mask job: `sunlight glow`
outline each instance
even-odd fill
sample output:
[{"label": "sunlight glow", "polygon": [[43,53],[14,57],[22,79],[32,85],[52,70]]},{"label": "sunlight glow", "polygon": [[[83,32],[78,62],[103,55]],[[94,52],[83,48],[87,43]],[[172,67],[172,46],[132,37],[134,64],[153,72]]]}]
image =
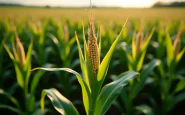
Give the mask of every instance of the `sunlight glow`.
[{"label": "sunlight glow", "polygon": [[[136,8],[140,8],[144,7],[144,8],[152,6],[154,3],[159,1],[164,2],[181,1],[185,1],[183,0],[92,0],[92,4],[96,6],[102,7],[110,7],[108,6],[115,7],[124,7],[129,8],[127,7]],[[90,2],[90,0],[0,0],[0,2],[9,3],[18,3],[26,5],[31,5],[46,6],[44,5],[55,6],[74,7],[89,6]]]},{"label": "sunlight glow", "polygon": [[120,0],[120,2],[122,5],[122,7],[149,7],[153,5],[154,2],[155,4],[156,0]]}]

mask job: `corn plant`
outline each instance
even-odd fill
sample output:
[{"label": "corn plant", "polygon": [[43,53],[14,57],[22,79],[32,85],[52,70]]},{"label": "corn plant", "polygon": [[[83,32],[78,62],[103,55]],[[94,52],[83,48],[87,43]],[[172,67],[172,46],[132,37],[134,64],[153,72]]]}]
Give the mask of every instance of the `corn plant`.
[{"label": "corn plant", "polygon": [[[62,62],[63,63],[59,65],[61,65],[65,67],[66,67],[70,68],[72,65],[73,61],[72,59],[76,51],[77,50],[71,50],[73,47],[73,45],[75,41],[75,37],[74,37],[70,39],[69,38],[69,33],[68,26],[69,25],[65,24],[62,26],[58,26],[57,30],[57,34],[58,38],[54,36],[51,32],[49,35],[49,36],[52,40],[57,48],[58,53],[60,58]],[[63,75],[63,77],[59,77],[60,79],[61,85],[63,86],[64,94],[65,96],[69,96],[69,95],[73,90],[76,87],[71,87],[72,83],[71,77],[70,79],[68,76],[70,74],[66,73],[60,73],[56,75],[60,76]],[[65,87],[69,87],[68,88],[66,91]]]},{"label": "corn plant", "polygon": [[[11,100],[11,102],[17,107],[12,107],[8,105],[0,105],[0,108],[10,109],[12,111],[16,112],[21,115],[27,114],[31,114],[37,111],[36,109],[35,100],[35,90],[38,84],[40,78],[44,73],[43,71],[39,71],[36,73],[35,74],[33,79],[32,82],[30,80],[31,72],[30,74],[31,66],[31,58],[32,46],[33,42],[32,39],[28,49],[27,54],[25,53],[24,48],[17,34],[16,35],[16,44],[15,44],[13,39],[12,43],[12,47],[13,53],[11,51],[8,46],[4,43],[3,42],[4,47],[9,55],[11,59],[13,62],[15,69],[17,82],[23,91],[23,97],[24,107],[21,107],[21,104],[18,102],[22,102],[22,100],[18,100],[12,96],[9,92],[7,92],[2,89],[0,89],[0,94],[2,94],[4,95]],[[31,83],[29,91],[29,87],[28,88],[30,81]],[[20,96],[22,97],[21,94]]]},{"label": "corn plant", "polygon": [[[139,82],[132,80],[134,81],[130,83],[129,88],[133,90],[128,90],[128,93],[124,88],[121,94],[121,98],[124,104],[125,104],[126,112],[129,115],[135,114],[134,113],[134,107],[133,103],[134,99],[142,89],[144,86],[147,79],[149,75],[153,70],[154,68],[160,64],[160,61],[158,60],[152,60],[151,62],[143,67],[143,65],[144,58],[147,50],[147,48],[152,37],[154,31],[154,27],[152,30],[152,31],[149,36],[144,36],[144,34],[142,31],[142,26],[141,28],[137,35],[135,34],[133,35],[132,44],[132,54],[130,54],[129,50],[125,47],[129,47],[122,44],[123,46],[124,51],[125,51],[128,62],[128,66],[129,70],[133,70],[138,72],[142,71],[141,72],[139,80],[138,78]],[[148,114],[152,114],[152,111],[150,107],[144,104],[145,105],[140,105],[136,107],[137,109],[137,110],[141,111],[145,109],[150,113],[146,113]],[[142,70],[142,66],[143,68]]]},{"label": "corn plant", "polygon": [[[160,71],[161,82],[160,89],[161,87],[161,92],[162,108],[161,113],[164,115],[168,114],[169,111],[177,104],[181,101],[185,99],[185,93],[183,90],[185,87],[185,79],[183,78],[179,78],[176,72],[176,67],[178,63],[182,57],[185,51],[185,46],[181,51],[181,41],[180,37],[182,30],[182,25],[181,25],[175,40],[172,43],[172,39],[170,37],[168,30],[166,30],[166,41],[167,63],[167,70],[165,69],[165,65],[163,64],[162,63],[159,69]],[[173,88],[172,83],[177,80],[178,82],[174,85],[176,85],[175,88]],[[166,73],[168,74],[165,74]]]},{"label": "corn plant", "polygon": [[38,62],[39,65],[41,66],[45,66],[47,61],[48,61],[49,55],[50,50],[51,52],[51,48],[49,47],[45,47],[46,45],[45,43],[46,37],[45,33],[47,33],[47,27],[49,22],[47,21],[42,22],[44,23],[39,22],[41,23],[37,22],[36,24],[30,24],[31,28],[29,28],[31,32],[31,37],[36,39],[33,40],[35,40],[34,45],[35,47],[34,52],[35,50],[34,56]]},{"label": "corn plant", "polygon": [[[35,68],[50,71],[61,71],[59,70],[70,72],[68,73],[73,73],[77,78],[79,83],[80,83],[82,90],[83,102],[85,109],[87,115],[101,115],[105,114],[113,102],[114,102],[124,86],[131,80],[138,76],[138,73],[131,71],[124,73],[123,73],[119,76],[117,78],[114,82],[107,84],[102,88],[103,82],[106,76],[111,58],[116,45],[118,43],[122,30],[119,35],[113,43],[105,57],[103,58],[102,62],[100,61],[101,43],[101,38],[98,39],[99,41],[99,45],[97,44],[97,38],[95,34],[94,23],[94,21],[92,15],[90,17],[90,23],[88,33],[88,42],[86,42],[85,33],[83,28],[84,53],[84,55],[83,55],[78,38],[77,34],[75,33],[78,48],[81,68],[83,77],[80,74],[73,70],[69,68]],[[78,112],[72,103],[55,89],[47,89],[42,91],[41,105],[42,113],[44,113],[44,99],[46,94],[49,97],[52,102],[55,109],[62,114],[69,114],[76,115],[80,114]]]}]

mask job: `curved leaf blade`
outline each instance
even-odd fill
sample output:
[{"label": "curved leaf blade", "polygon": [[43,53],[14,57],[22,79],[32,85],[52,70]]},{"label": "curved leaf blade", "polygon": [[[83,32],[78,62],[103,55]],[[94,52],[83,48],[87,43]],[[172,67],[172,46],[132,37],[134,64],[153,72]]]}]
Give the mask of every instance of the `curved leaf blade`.
[{"label": "curved leaf blade", "polygon": [[104,86],[100,93],[100,94],[97,99],[95,111],[94,115],[101,115],[105,114],[105,113],[109,108],[111,105],[116,99],[121,92],[123,87],[129,83],[129,81],[133,79],[137,76],[138,76],[138,73],[137,73],[133,71],[128,71],[130,72],[126,72],[122,74],[114,81]]},{"label": "curved leaf blade", "polygon": [[59,93],[56,89],[52,88],[53,89],[46,89],[42,91],[41,103],[40,103],[41,105],[42,113],[44,113],[44,99],[46,94],[51,101],[54,107],[57,111],[63,115],[79,115],[78,111],[76,109],[73,104],[69,100]]},{"label": "curved leaf blade", "polygon": [[[4,95],[8,98],[9,98],[11,102],[15,105],[16,105],[16,106],[18,109],[19,113],[22,113],[21,107],[16,98],[15,98],[8,93],[6,92],[2,89],[0,89],[0,94]],[[2,107],[4,107],[3,105]],[[14,110],[15,110],[15,109],[14,108]]]},{"label": "curved leaf blade", "polygon": [[143,104],[144,105],[140,105],[135,108],[139,111],[140,111],[146,115],[154,115],[151,108],[147,105]]},{"label": "curved leaf blade", "polygon": [[169,33],[167,33],[166,42],[167,58],[167,64],[169,68],[170,66],[170,65],[174,57],[174,52],[173,54],[174,51],[172,41],[170,37]]},{"label": "curved leaf blade", "polygon": [[84,80],[80,75],[80,74],[73,70],[69,68],[36,68],[31,71],[39,69],[49,71],[65,71],[73,74],[76,75],[77,78],[80,85],[81,85],[83,96],[83,101],[86,112],[87,114],[90,110],[90,106],[91,100],[90,90],[88,86]]},{"label": "curved leaf blade", "polygon": [[123,27],[122,28],[121,32],[120,33],[116,39],[111,46],[108,52],[101,63],[98,70],[96,82],[95,80],[95,90],[96,88],[95,93],[95,97],[97,96],[100,90],[104,80],[107,73],[110,61],[114,50],[120,38],[122,32],[127,22],[127,19]]},{"label": "curved leaf blade", "polygon": [[139,93],[141,89],[142,89],[145,84],[145,82],[148,76],[153,70],[156,66],[160,65],[160,60],[154,60],[150,62],[146,67],[147,68],[142,71],[141,72],[140,77],[140,81],[135,83],[133,88],[135,88],[131,91],[133,91],[134,97],[138,94],[136,93]]},{"label": "curved leaf blade", "polygon": [[11,111],[16,113],[21,114],[19,110],[18,109],[8,105],[0,105],[1,110],[2,109],[6,109],[11,110]]}]

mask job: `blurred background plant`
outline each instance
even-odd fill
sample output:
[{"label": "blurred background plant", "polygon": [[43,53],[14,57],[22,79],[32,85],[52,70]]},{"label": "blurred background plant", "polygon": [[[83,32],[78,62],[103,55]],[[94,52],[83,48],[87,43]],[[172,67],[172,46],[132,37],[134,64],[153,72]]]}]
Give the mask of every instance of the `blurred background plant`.
[{"label": "blurred background plant", "polygon": [[[93,6],[94,10],[94,15],[96,19],[95,24],[101,24],[101,32],[97,36],[101,35],[101,52],[100,59],[102,60],[111,45],[117,36],[121,29],[125,19],[129,16],[129,20],[121,35],[112,57],[107,75],[103,85],[113,81],[121,73],[128,70],[134,70],[141,73],[140,78],[132,81],[126,86],[121,95],[105,114],[169,114],[167,115],[182,114],[184,111],[185,101],[184,97],[185,87],[185,57],[184,53],[185,39],[185,27],[184,23],[185,17],[184,13],[185,9],[183,7],[173,8],[173,3],[159,8],[158,3],[151,8],[144,9],[140,8],[136,9],[132,8],[100,8],[97,1],[92,1],[94,5],[97,4],[98,9]],[[15,28],[25,51],[25,56],[29,52],[30,43],[32,43],[32,50],[30,54],[30,64],[32,68],[39,67],[52,67],[56,68],[65,67],[71,68],[81,74],[80,63],[78,55],[78,47],[75,41],[74,31],[78,32],[78,38],[83,38],[83,28],[82,19],[84,24],[84,34],[87,39],[89,25],[87,8],[61,8],[53,6],[48,7],[16,6],[5,6],[1,4],[0,9],[0,94],[0,113],[15,114],[13,111],[24,114],[28,113],[35,114],[40,112],[39,101],[41,97],[42,89],[49,89],[54,87],[74,104],[80,114],[86,114],[83,105],[80,86],[74,75],[63,72],[54,72],[34,71],[28,76],[29,80],[23,83],[18,82],[17,77],[18,70],[15,69],[14,63],[8,54],[7,49],[11,51],[14,56],[12,43],[16,44]],[[46,98],[45,106],[47,114],[58,114]],[[24,99],[25,92],[27,92],[26,100]],[[129,0],[138,4],[138,1]],[[94,31],[99,31],[97,26]],[[83,39],[78,40],[82,43]],[[121,2],[113,2],[121,4]],[[22,78],[26,78],[25,74]],[[38,5],[38,2],[33,1]],[[29,107],[24,104],[27,103]],[[11,112],[7,108],[12,110]],[[17,65],[19,64],[17,60]]]}]

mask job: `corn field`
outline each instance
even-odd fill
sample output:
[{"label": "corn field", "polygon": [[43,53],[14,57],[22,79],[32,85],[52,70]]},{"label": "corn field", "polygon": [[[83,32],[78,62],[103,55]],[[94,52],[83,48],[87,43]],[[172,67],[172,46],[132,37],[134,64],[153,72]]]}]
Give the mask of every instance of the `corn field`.
[{"label": "corn field", "polygon": [[75,21],[71,19],[56,20],[52,17],[48,18],[44,17],[36,19],[27,19],[22,21],[12,18],[4,18],[0,19],[0,113],[11,115],[42,115],[40,114],[53,115],[61,114],[68,115],[114,115],[172,115],[176,114],[180,115],[184,113],[185,99],[185,24],[183,19],[175,19],[170,21],[145,19],[125,18],[121,19],[118,24],[115,20],[109,22],[107,18],[105,23],[98,23],[97,19],[90,16],[90,19],[79,20]]}]

